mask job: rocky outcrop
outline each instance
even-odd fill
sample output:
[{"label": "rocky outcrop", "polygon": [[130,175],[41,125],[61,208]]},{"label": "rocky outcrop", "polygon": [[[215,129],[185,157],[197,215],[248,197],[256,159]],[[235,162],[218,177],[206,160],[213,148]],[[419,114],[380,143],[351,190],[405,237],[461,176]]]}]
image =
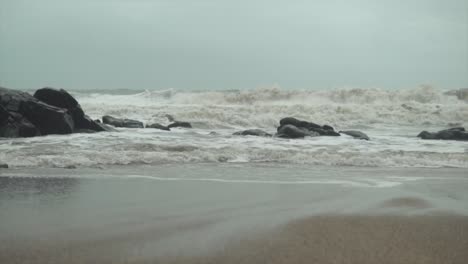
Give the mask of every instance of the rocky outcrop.
[{"label": "rocky outcrop", "polygon": [[268,137],[272,137],[272,135],[262,130],[258,129],[250,129],[248,130],[247,130],[236,132],[232,135],[245,136],[255,136]]},{"label": "rocky outcrop", "polygon": [[466,132],[464,127],[455,127],[457,128],[453,128],[442,130],[438,132],[433,132],[423,131],[416,136],[422,139],[426,139],[431,140],[429,139],[438,140],[451,140],[468,141],[468,132]]},{"label": "rocky outcrop", "polygon": [[169,125],[168,126],[169,130],[170,128],[179,127],[188,128],[192,128],[192,125],[188,122],[174,121],[176,122],[174,122]]},{"label": "rocky outcrop", "polygon": [[24,92],[0,87],[0,137],[28,137],[53,134],[68,134],[85,130],[89,132],[108,131],[107,127],[99,124],[87,117],[76,100],[64,90],[58,90],[51,88],[47,88],[39,89],[33,96],[28,93]]},{"label": "rocky outcrop", "polygon": [[108,115],[102,117],[102,120],[104,124],[108,124],[116,127],[133,128],[144,128],[143,123],[137,120],[127,119],[116,118]]},{"label": "rocky outcrop", "polygon": [[3,122],[0,128],[0,137],[23,137],[53,134],[68,134],[73,132],[74,128],[74,124],[73,119],[66,109],[53,106],[41,101],[27,93],[15,90],[0,87],[0,104],[2,107],[1,113]]},{"label": "rocky outcrop", "polygon": [[170,129],[168,127],[158,123],[153,123],[155,124],[147,125],[146,128],[151,128],[163,130],[170,131]]},{"label": "rocky outcrop", "polygon": [[364,140],[370,140],[370,138],[364,133],[360,131],[352,130],[348,130],[344,131],[339,131],[339,133],[348,135],[353,137],[354,138]]}]

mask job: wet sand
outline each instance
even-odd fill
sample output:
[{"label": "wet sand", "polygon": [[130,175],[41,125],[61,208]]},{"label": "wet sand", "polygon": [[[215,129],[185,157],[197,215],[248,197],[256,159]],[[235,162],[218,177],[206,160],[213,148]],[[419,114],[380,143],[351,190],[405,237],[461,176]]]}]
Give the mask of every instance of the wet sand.
[{"label": "wet sand", "polygon": [[[57,170],[39,172],[25,171],[10,170],[0,178],[0,263],[271,263],[466,263],[468,257],[468,179],[464,170],[403,170],[363,169],[353,171],[348,168],[339,168],[346,176],[318,169],[304,184],[291,184],[279,180],[269,183],[257,181],[227,182],[188,179],[173,180],[177,173],[207,174],[211,170],[220,168],[194,166],[187,168],[157,168],[159,172],[170,176],[172,180],[154,180],[147,177],[155,171],[139,168],[138,177],[125,178],[119,177],[130,173],[123,169],[107,171]],[[284,174],[283,168],[247,168],[250,173]],[[223,167],[220,172],[227,178],[238,178],[235,174],[244,173],[240,167]],[[363,185],[369,175],[386,183]],[[328,178],[329,183],[319,183]]]},{"label": "wet sand", "polygon": [[422,216],[416,216],[410,217],[389,215],[385,216],[350,216],[317,216],[295,221],[279,227],[274,231],[255,237],[248,237],[229,244],[221,251],[198,257],[177,256],[152,260],[145,263],[192,263],[321,263],[353,263],[368,264],[403,263],[439,264],[448,263],[467,263],[468,257],[468,218],[454,215]]},{"label": "wet sand", "polygon": [[[244,233],[234,239],[224,241],[221,247],[214,247],[207,252],[190,254],[182,250],[178,253],[159,256],[140,256],[137,249],[133,254],[128,254],[128,246],[132,244],[137,245],[150,236],[164,236],[164,232],[134,233],[112,239],[82,241],[78,243],[49,244],[41,241],[25,243],[24,241],[2,246],[0,253],[0,263],[175,263],[288,263],[382,263],[411,263],[432,264],[457,263],[464,264],[468,259],[468,217],[451,215],[415,216],[410,217],[390,215],[382,216],[372,216],[356,215],[352,216],[336,215],[323,215],[293,221],[268,232],[253,234]],[[194,244],[204,242],[193,240]],[[184,227],[178,227],[182,233]]]}]

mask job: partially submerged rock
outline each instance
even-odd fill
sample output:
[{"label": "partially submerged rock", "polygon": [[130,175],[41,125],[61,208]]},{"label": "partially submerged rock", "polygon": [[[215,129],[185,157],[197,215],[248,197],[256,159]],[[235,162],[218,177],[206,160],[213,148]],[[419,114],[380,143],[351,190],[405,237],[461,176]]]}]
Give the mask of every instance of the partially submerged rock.
[{"label": "partially submerged rock", "polygon": [[144,128],[143,123],[137,120],[129,119],[125,119],[117,118],[107,115],[106,115],[102,117],[102,121],[104,124],[108,124],[116,127],[135,128]]},{"label": "partially submerged rock", "polygon": [[0,163],[0,168],[6,168],[4,169],[9,168],[8,164],[4,163]]},{"label": "partially submerged rock", "polygon": [[344,131],[339,131],[339,133],[345,134],[353,137],[353,138],[365,140],[370,140],[370,138],[364,133],[360,131],[352,130],[348,130]]},{"label": "partially submerged rock", "polygon": [[[298,129],[310,132],[316,132],[312,134],[317,134],[323,136],[340,136],[340,134],[335,131],[334,132],[334,128],[328,125],[324,125],[322,126],[312,122],[304,121],[291,117],[287,117],[280,120],[280,125],[277,130],[279,135],[280,133],[281,135],[280,130],[285,126],[293,126]],[[288,131],[292,128],[290,127],[286,129]],[[295,134],[297,133],[292,133]]]},{"label": "partially submerged rock", "polygon": [[423,131],[416,136],[422,139],[446,140],[451,140],[468,141],[468,131],[467,133],[464,127],[455,127],[457,128],[453,128],[442,130],[438,132],[433,132]]},{"label": "partially submerged rock", "polygon": [[163,130],[170,131],[170,129],[168,127],[158,123],[154,123],[150,125],[145,126],[147,127],[145,128],[153,128]]},{"label": "partially submerged rock", "polygon": [[174,122],[169,125],[168,126],[169,130],[170,128],[179,127],[188,128],[192,128],[192,125],[188,122],[176,121]]},{"label": "partially submerged rock", "polygon": [[310,131],[305,128],[301,127],[297,127],[293,125],[288,124],[282,126],[278,128],[278,131],[276,135],[277,137],[286,138],[293,138],[291,139],[299,138],[303,138],[307,136],[313,137],[315,136],[319,136],[319,134],[318,133],[314,131]]},{"label": "partially submerged rock", "polygon": [[314,123],[300,120],[297,119],[292,117],[287,117],[280,120],[280,127],[286,125],[292,125],[299,128],[304,128],[308,129],[315,128],[321,128],[323,127],[319,125]]},{"label": "partially submerged rock", "polygon": [[253,136],[270,137],[272,137],[272,135],[262,130],[258,129],[251,129],[247,130],[236,132],[232,135],[249,136],[247,135]]}]

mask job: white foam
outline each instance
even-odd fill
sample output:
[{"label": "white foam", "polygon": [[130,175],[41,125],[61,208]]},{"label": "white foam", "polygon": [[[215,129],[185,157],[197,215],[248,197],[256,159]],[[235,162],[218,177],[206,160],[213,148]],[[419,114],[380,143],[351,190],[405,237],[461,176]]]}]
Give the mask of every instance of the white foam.
[{"label": "white foam", "polygon": [[178,92],[174,90],[154,91],[147,91],[131,95],[87,94],[79,94],[78,99],[87,113],[94,117],[99,117],[105,114],[139,119],[147,123],[156,122],[168,122],[165,114],[170,114],[181,120],[192,121],[198,128],[244,128],[249,127],[269,128],[275,126],[282,117],[291,116],[316,122],[329,124],[341,128],[382,125],[415,125],[426,126],[431,125],[444,126],[450,123],[468,124],[468,104],[429,86],[416,87],[418,88],[399,90],[362,89],[340,89],[325,91],[298,91],[282,90],[278,88],[231,92]]},{"label": "white foam", "polygon": [[465,152],[468,142],[436,141],[428,143],[415,137],[399,137],[375,134],[372,130],[367,132],[373,141],[356,140],[349,137],[322,137],[293,140],[274,138],[248,137],[226,135],[233,131],[219,131],[218,135],[207,136],[205,130],[200,129],[171,131],[170,133],[153,129],[128,129],[121,132],[88,134],[77,134],[65,136],[51,136],[23,139],[6,139],[0,145],[0,160],[12,167],[96,167],[112,165],[186,163],[243,163],[247,162],[260,163],[271,162],[276,163],[339,166],[386,167],[455,167],[468,168],[468,157]]}]

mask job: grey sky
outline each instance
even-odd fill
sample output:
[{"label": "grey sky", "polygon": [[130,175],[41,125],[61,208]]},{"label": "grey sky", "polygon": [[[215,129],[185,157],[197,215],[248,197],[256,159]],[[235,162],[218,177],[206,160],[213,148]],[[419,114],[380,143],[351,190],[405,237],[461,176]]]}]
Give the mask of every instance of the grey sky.
[{"label": "grey sky", "polygon": [[252,88],[276,83],[285,88],[320,89],[343,86],[396,88],[411,87],[425,83],[444,88],[468,87],[468,0],[319,0],[315,1],[259,0],[67,0],[0,0],[0,86],[15,88],[37,88],[45,85],[75,89],[118,88],[153,89],[177,88],[182,89],[219,89]]}]

